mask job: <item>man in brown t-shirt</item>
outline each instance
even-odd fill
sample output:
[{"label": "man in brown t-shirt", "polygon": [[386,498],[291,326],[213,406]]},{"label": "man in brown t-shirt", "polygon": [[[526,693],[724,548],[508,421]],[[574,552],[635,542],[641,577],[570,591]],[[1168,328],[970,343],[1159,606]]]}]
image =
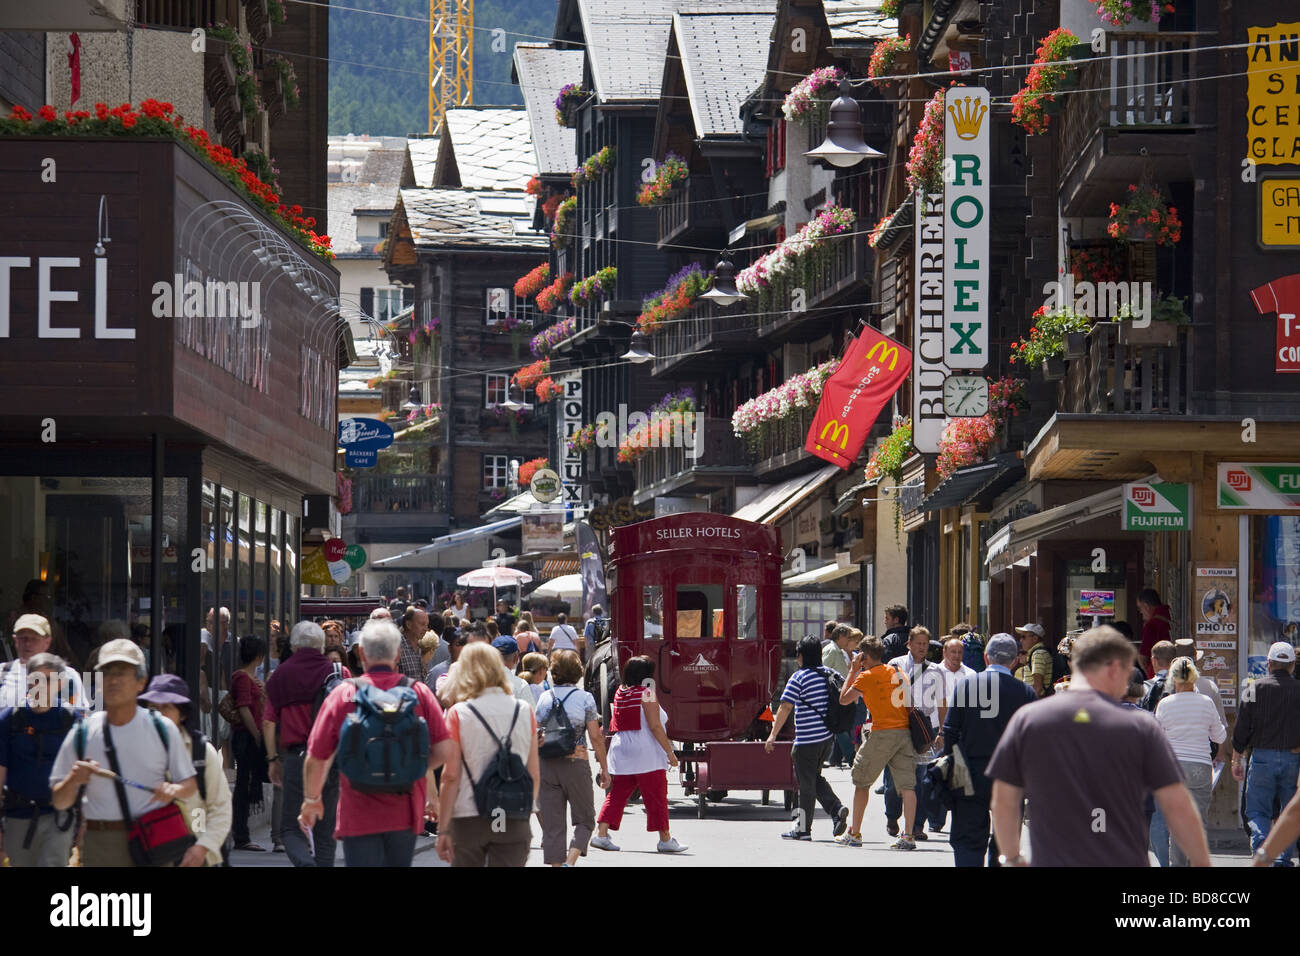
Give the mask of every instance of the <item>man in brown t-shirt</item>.
[{"label": "man in brown t-shirt", "polygon": [[1150,713],[1120,705],[1129,683],[1135,653],[1130,643],[1114,628],[1102,627],[1087,631],[1073,646],[1071,691],[1020,708],[1011,719],[985,772],[994,780],[991,805],[995,834],[1004,865],[1027,865],[1020,851],[1022,799],[1030,801],[1030,849],[1034,866],[1148,866],[1148,829],[1142,801],[1151,791],[1176,841],[1194,866],[1209,866],[1208,846],[1197,807],[1182,781],[1179,766],[1160,726]]}]

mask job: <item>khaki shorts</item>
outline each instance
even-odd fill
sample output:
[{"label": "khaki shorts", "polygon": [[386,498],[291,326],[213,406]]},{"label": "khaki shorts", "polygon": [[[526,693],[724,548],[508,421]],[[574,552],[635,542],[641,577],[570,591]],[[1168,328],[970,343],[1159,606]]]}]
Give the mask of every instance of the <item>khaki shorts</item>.
[{"label": "khaki shorts", "polygon": [[915,756],[909,729],[881,729],[866,733],[852,764],[851,779],[856,789],[868,789],[888,765],[897,791],[915,790]]}]

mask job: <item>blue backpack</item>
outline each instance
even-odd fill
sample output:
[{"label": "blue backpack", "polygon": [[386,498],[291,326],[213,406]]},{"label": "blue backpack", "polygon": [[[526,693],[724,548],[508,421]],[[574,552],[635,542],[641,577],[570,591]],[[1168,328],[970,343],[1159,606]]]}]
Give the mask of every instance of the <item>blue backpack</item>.
[{"label": "blue backpack", "polygon": [[340,771],[356,791],[372,793],[407,793],[426,774],[429,754],[429,735],[426,720],[417,713],[418,698],[410,678],[403,677],[399,684],[385,691],[364,680],[354,678],[349,681],[356,689],[355,706],[344,722],[340,734],[338,751]]}]

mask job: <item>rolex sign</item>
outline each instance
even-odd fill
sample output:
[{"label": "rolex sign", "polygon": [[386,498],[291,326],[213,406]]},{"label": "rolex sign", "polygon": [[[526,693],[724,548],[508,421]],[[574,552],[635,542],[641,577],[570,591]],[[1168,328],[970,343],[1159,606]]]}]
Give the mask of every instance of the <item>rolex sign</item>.
[{"label": "rolex sign", "polygon": [[989,291],[989,210],[990,98],[987,89],[974,87],[952,87],[945,92],[944,178],[944,281],[945,303],[944,341],[945,363],[949,369],[983,369],[988,363]]}]

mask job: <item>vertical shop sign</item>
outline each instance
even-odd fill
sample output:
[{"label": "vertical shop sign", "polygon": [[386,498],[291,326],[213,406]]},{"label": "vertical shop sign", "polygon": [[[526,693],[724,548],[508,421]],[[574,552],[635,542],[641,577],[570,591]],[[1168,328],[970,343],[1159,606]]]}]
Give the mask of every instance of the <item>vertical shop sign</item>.
[{"label": "vertical shop sign", "polygon": [[913,445],[922,453],[937,453],[946,421],[943,403],[943,388],[950,371],[944,360],[944,248],[943,195],[939,193],[923,194],[916,194],[914,292],[913,312],[914,336],[912,396]]},{"label": "vertical shop sign", "polygon": [[944,177],[944,285],[945,303],[944,348],[945,362],[950,369],[983,369],[988,363],[989,291],[989,147],[991,122],[985,122],[990,110],[989,90],[979,87],[951,87],[945,94]]}]

